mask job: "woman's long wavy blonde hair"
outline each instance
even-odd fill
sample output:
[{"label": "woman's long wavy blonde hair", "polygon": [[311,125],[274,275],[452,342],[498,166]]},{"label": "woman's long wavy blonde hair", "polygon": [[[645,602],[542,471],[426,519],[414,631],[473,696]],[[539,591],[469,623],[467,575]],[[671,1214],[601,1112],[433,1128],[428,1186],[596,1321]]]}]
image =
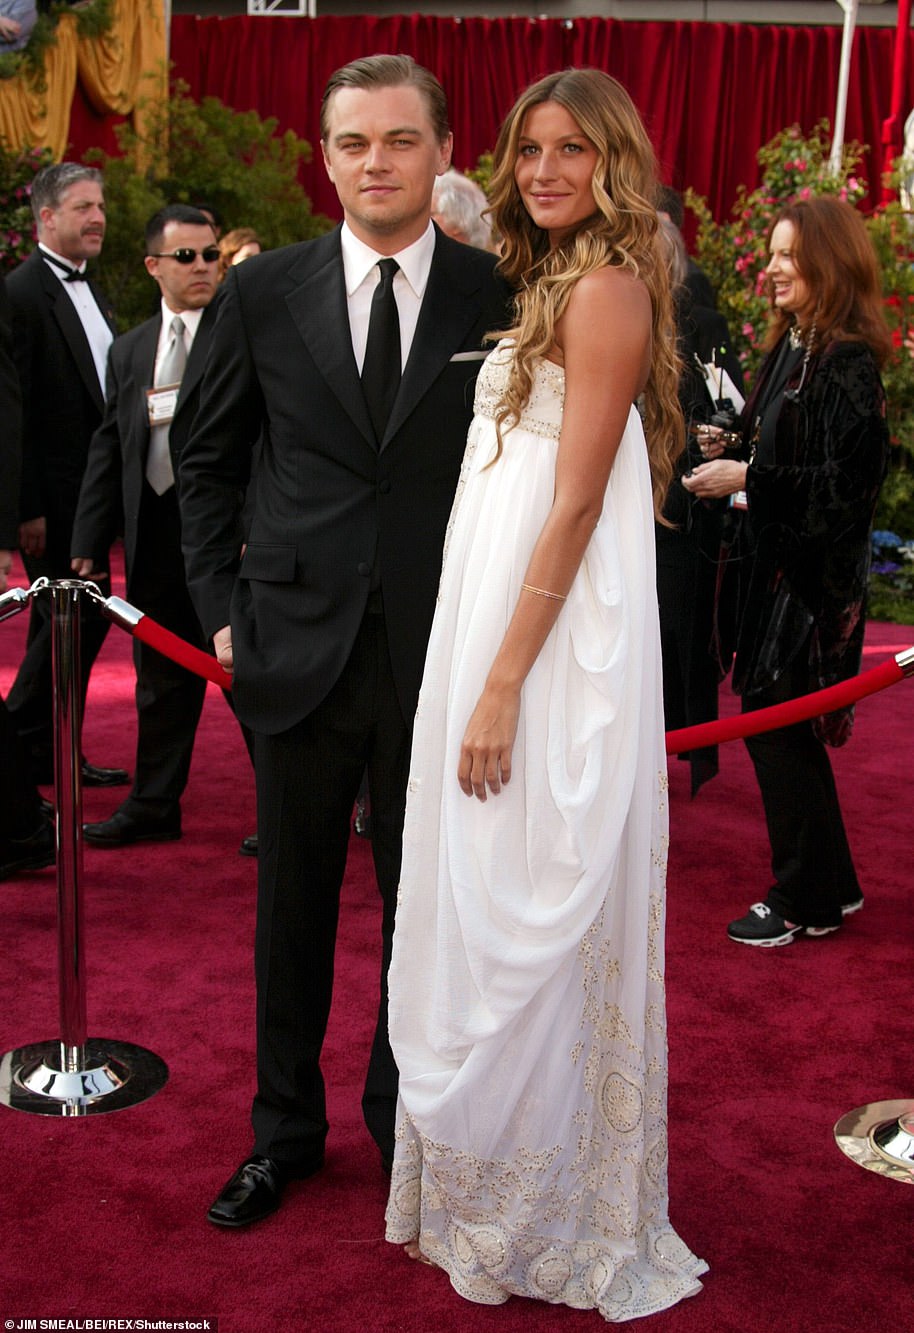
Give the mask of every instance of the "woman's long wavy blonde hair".
[{"label": "woman's long wavy blonde hair", "polygon": [[[503,335],[515,341],[514,363],[496,419],[498,428],[516,423],[532,389],[534,362],[554,345],[556,324],[565,310],[576,282],[584,275],[605,265],[620,267],[645,282],[652,305],[652,357],[650,374],[643,398],[643,417],[651,471],[655,513],[659,515],[673,471],[673,461],[683,448],[684,430],[677,394],[679,373],[667,250],[660,232],[656,206],[658,186],[655,155],[643,125],[627,92],[617,80],[597,69],[570,69],[545,77],[523,92],[501,127],[496,145],[490,195],[492,217],[504,241],[500,267],[515,290],[515,326]],[[594,213],[552,249],[547,232],[535,225],[524,206],[515,179],[519,141],[528,111],[546,101],[565,107],[597,151],[598,163],[593,177]]]}]

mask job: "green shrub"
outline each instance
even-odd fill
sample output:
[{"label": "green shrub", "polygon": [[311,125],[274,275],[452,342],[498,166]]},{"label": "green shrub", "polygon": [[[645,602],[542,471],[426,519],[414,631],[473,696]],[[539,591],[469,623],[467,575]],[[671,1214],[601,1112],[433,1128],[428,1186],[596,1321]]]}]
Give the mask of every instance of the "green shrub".
[{"label": "green shrub", "polygon": [[119,157],[93,150],[86,158],[104,171],[108,218],[106,240],[99,263],[99,279],[114,306],[121,329],[130,328],[156,308],[157,290],[143,267],[143,229],[148,218],[165,203],[207,203],[218,211],[225,230],[247,225],[257,230],[265,249],[316,236],[332,226],[327,218],[312,213],[310,201],[298,180],[299,164],[310,159],[311,146],[290,131],[279,136],[275,118],[262,119],[255,111],[237,112],[210,96],[198,103],[189,96],[187,86],[179,82],[167,102],[148,106],[142,134],[128,124],[118,129]]}]

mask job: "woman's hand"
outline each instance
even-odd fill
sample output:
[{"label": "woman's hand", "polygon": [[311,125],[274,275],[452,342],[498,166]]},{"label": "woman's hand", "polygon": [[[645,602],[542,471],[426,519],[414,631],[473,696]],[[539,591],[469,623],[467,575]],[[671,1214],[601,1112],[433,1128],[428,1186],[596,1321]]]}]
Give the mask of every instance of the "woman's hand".
[{"label": "woman's hand", "polygon": [[512,687],[499,688],[487,684],[469,721],[462,744],[457,776],[462,791],[469,796],[475,795],[483,803],[487,798],[487,788],[494,796],[510,780],[512,751],[517,729],[520,704],[520,690]]},{"label": "woman's hand", "polygon": [[718,458],[713,461],[700,465],[681,478],[682,484],[690,493],[702,499],[720,499],[741,491],[745,489],[748,463]]}]

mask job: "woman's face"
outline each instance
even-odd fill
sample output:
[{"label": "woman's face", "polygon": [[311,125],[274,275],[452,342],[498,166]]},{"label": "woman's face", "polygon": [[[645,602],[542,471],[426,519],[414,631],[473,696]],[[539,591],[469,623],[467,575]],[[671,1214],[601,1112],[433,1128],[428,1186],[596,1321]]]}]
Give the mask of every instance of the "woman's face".
[{"label": "woman's face", "polygon": [[235,254],[230,262],[234,266],[253,256],[261,253],[261,247],[259,242],[253,241],[244,244]]},{"label": "woman's face", "polygon": [[809,285],[798,269],[795,256],[796,229],[790,221],[782,220],[773,229],[770,242],[770,258],[766,271],[771,283],[775,307],[794,316],[800,321],[811,312],[813,304],[812,294]]},{"label": "woman's face", "polygon": [[557,103],[547,101],[534,106],[526,115],[522,124],[514,175],[523,203],[534,223],[548,233],[551,244],[555,246],[567,233],[594,215],[597,210],[592,190],[592,180],[598,161],[597,149],[581,130],[571,113]]}]

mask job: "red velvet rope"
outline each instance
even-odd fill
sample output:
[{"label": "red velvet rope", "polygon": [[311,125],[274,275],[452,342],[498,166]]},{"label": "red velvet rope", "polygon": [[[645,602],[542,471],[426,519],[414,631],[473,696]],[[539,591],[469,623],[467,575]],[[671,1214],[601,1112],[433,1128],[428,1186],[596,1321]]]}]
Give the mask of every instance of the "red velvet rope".
[{"label": "red velvet rope", "polygon": [[[666,733],[666,752],[676,754],[786,726],[848,706],[903,679],[905,672],[894,657],[861,675],[814,693],[771,707]],[[193,672],[227,690],[231,688],[232,679],[213,657],[189,644],[144,614],[135,625],[129,626],[120,621],[136,637]]]},{"label": "red velvet rope", "polygon": [[131,629],[132,635],[194,673],[214,683],[224,690],[231,689],[232,680],[215,658],[189,644],[145,615]]},{"label": "red velvet rope", "polygon": [[891,658],[882,664],[858,676],[816,692],[774,706],[745,713],[729,718],[672,731],[666,734],[666,750],[668,754],[676,754],[790,725],[845,707],[902,679],[905,673],[895,658]]}]

